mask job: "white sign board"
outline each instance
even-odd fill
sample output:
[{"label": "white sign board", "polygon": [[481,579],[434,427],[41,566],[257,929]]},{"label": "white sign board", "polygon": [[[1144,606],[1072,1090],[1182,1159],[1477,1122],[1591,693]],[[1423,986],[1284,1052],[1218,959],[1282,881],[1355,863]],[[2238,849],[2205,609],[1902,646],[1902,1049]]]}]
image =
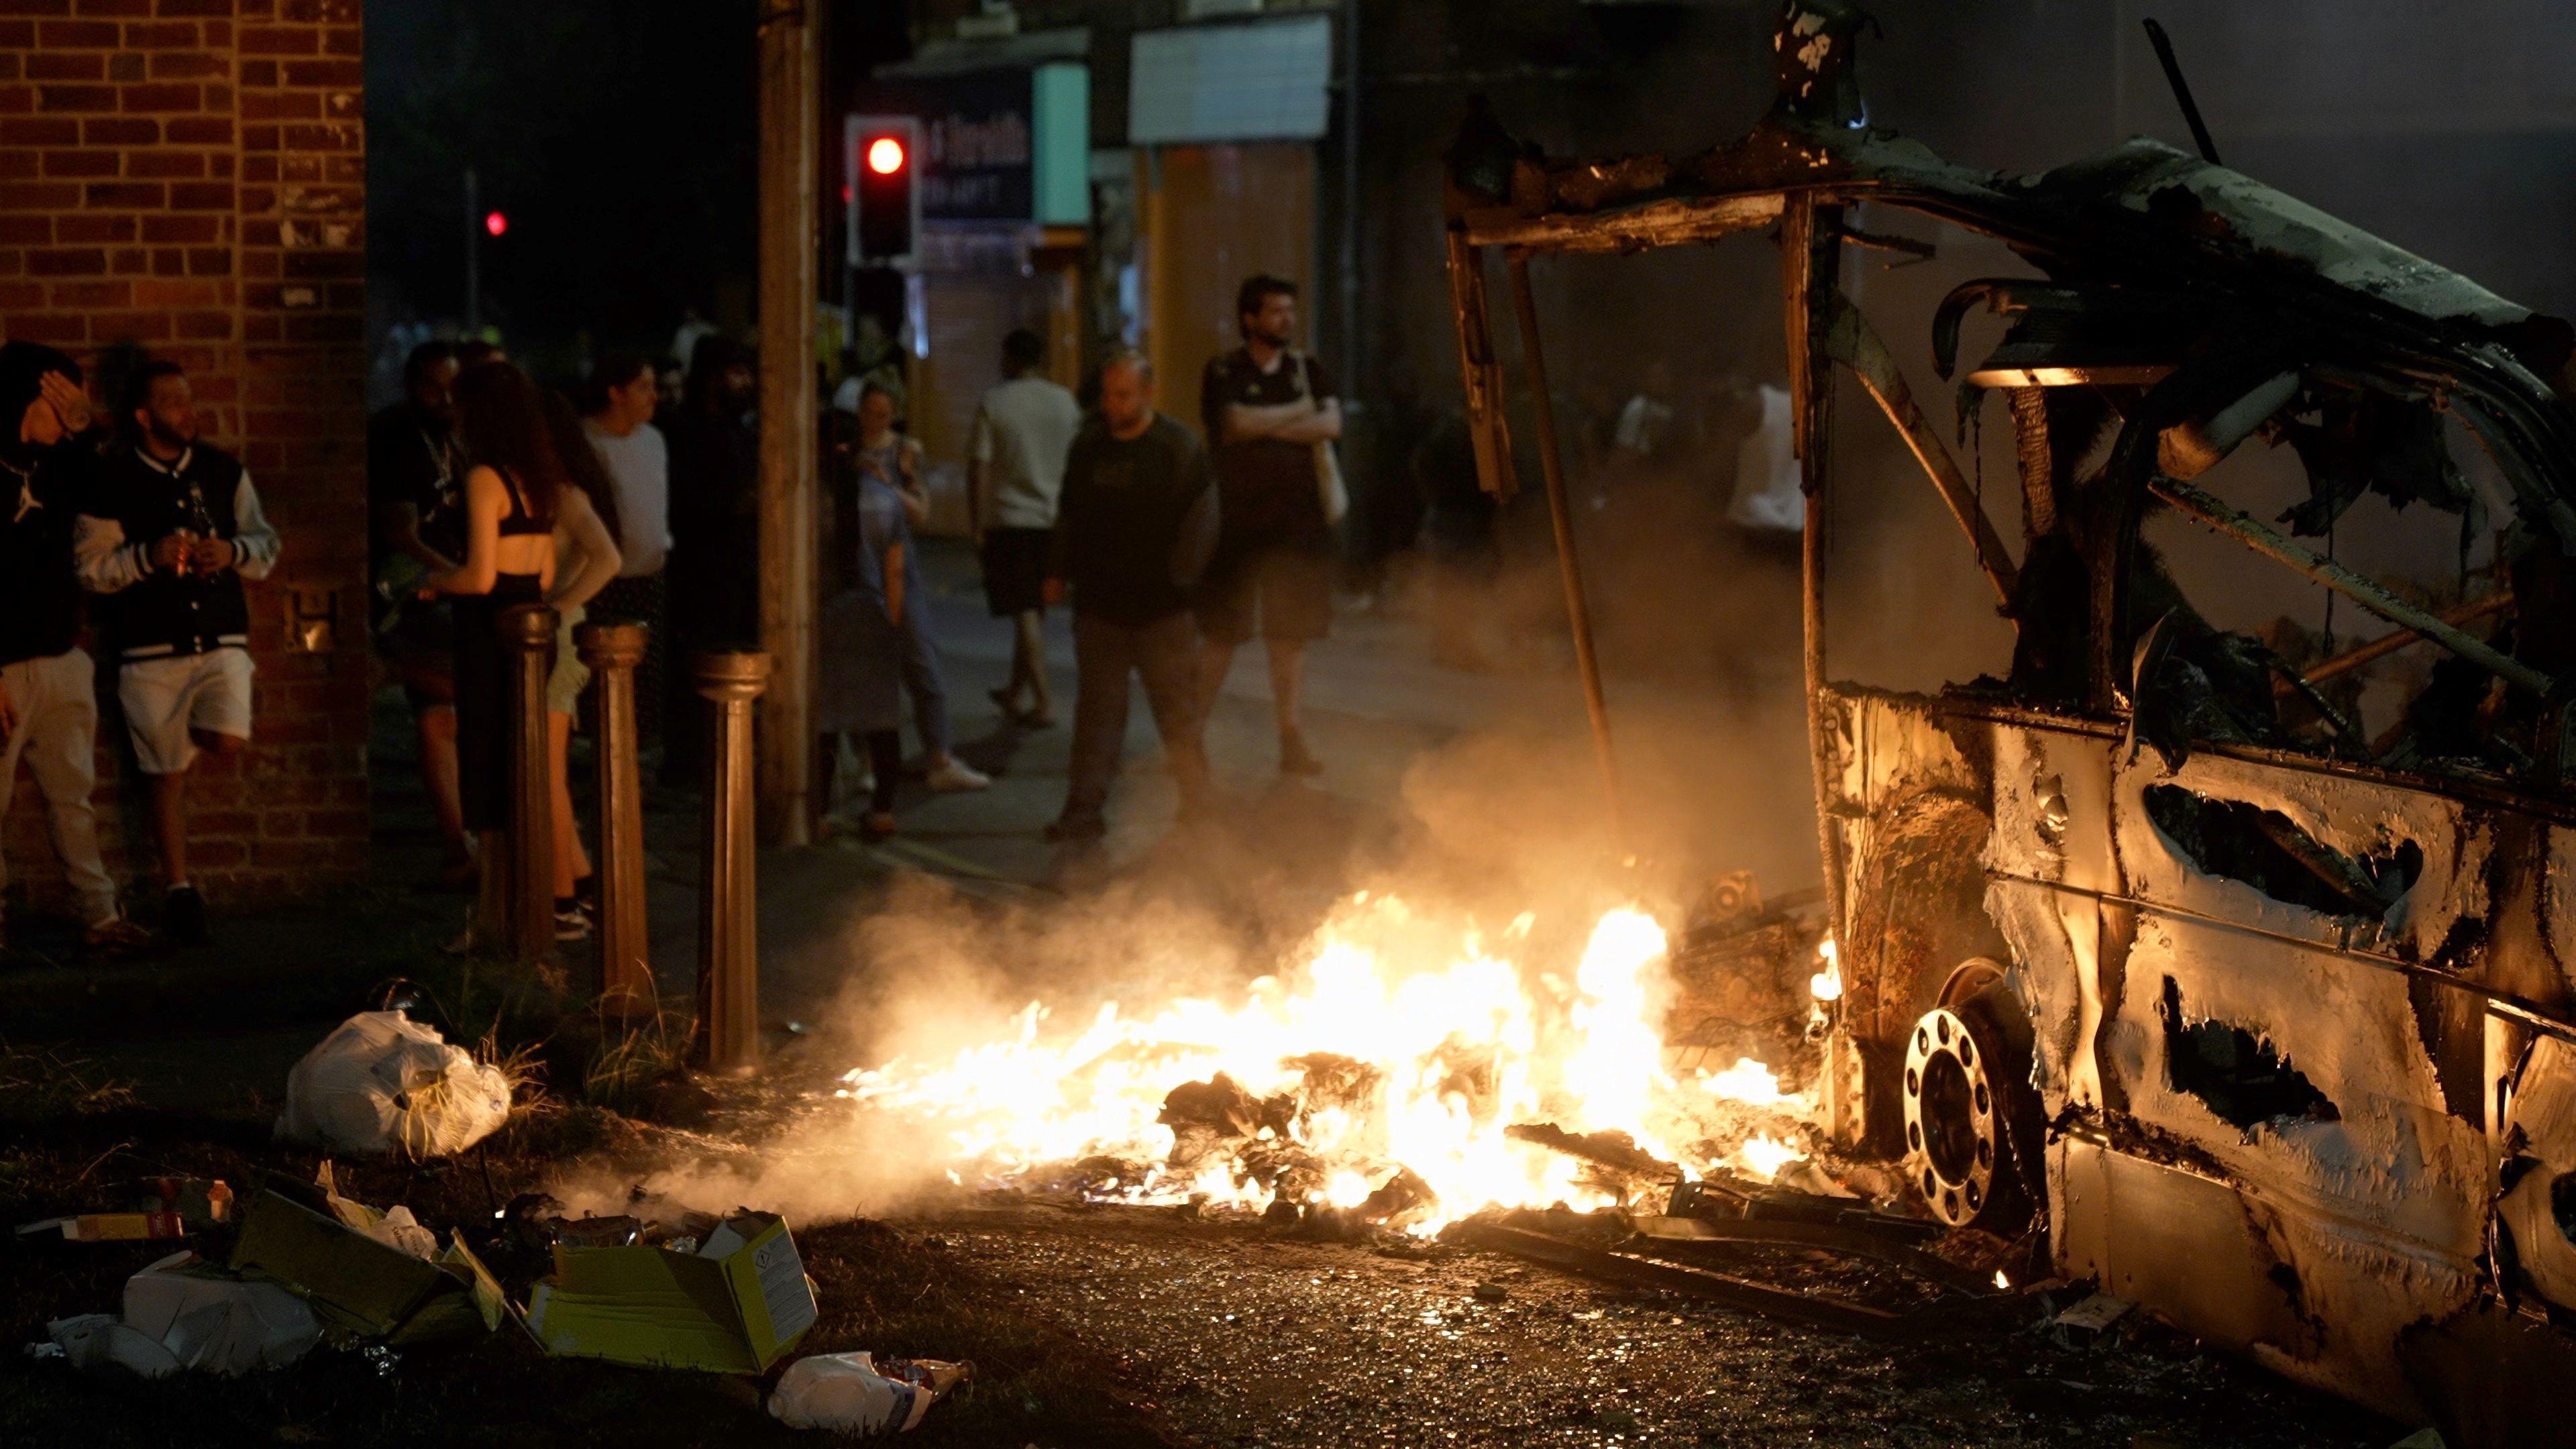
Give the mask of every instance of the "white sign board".
[{"label": "white sign board", "polygon": [[1331,18],[1317,15],[1241,24],[1208,25],[1139,32],[1132,39],[1128,140],[1137,145],[1268,140],[1315,140],[1326,134],[1331,63]]}]

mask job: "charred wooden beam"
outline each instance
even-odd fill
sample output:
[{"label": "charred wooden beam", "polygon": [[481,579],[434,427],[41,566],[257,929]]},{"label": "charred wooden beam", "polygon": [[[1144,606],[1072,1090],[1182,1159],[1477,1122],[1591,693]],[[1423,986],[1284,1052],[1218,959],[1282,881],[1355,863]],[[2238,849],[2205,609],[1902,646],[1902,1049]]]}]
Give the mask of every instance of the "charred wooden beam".
[{"label": "charred wooden beam", "polygon": [[1494,353],[1484,277],[1483,253],[1458,229],[1448,232],[1448,269],[1454,320],[1460,344],[1463,393],[1470,437],[1481,488],[1498,500],[1507,500],[1517,492],[1500,365]]},{"label": "charred wooden beam", "polygon": [[[2428,637],[2422,631],[2411,628],[2401,628],[2320,663],[2305,672],[2303,678],[2309,685],[2316,685],[2410,647]],[[2458,628],[2510,610],[2514,604],[2512,593],[2506,591],[2443,612],[2437,616],[2445,623]]]},{"label": "charred wooden beam", "polygon": [[1529,215],[1512,208],[1494,208],[1468,213],[1464,238],[1473,246],[1509,246],[1541,251],[1576,253],[1612,253],[1712,241],[1730,234],[1770,227],[1782,217],[1786,200],[1781,192],[1768,192],[1703,198],[1659,200],[1599,213]]},{"label": "charred wooden beam", "polygon": [[1506,257],[1523,344],[1539,452],[1572,636],[1615,839],[1624,847],[1628,834],[1586,594],[1576,550],[1568,492],[1558,440],[1526,253],[1515,249]]}]

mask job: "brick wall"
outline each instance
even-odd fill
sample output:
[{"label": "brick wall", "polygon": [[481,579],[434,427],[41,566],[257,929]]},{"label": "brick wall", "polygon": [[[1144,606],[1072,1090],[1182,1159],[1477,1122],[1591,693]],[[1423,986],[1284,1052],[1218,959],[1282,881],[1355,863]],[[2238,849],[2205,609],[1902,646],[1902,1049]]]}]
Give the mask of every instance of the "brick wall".
[{"label": "brick wall", "polygon": [[[243,457],[285,542],[280,567],[251,593],[257,683],[253,748],[235,769],[203,760],[191,792],[198,811],[191,866],[218,905],[297,896],[363,871],[368,837],[365,736],[370,663],[365,642],[363,434],[363,153],[360,0],[0,0],[0,335],[50,342],[91,363],[101,349],[133,343],[189,369],[209,440]],[[152,862],[148,826],[108,687],[99,807],[112,868],[147,901]],[[15,875],[40,905],[61,899],[31,779],[23,777],[0,837]],[[336,607],[336,638],[319,654],[293,647],[291,616]]]}]

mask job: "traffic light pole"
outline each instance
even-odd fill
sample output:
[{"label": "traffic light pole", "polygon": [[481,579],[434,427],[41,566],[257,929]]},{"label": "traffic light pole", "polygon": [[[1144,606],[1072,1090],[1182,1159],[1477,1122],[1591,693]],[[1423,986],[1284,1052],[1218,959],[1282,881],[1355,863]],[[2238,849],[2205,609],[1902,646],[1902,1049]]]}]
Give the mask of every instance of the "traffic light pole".
[{"label": "traffic light pole", "polygon": [[758,704],[756,791],[763,837],[773,844],[806,844],[811,834],[812,690],[815,610],[815,475],[817,430],[813,333],[817,294],[818,38],[805,0],[762,0],[758,32],[759,96],[759,595],[760,647],[772,660],[772,673]]}]

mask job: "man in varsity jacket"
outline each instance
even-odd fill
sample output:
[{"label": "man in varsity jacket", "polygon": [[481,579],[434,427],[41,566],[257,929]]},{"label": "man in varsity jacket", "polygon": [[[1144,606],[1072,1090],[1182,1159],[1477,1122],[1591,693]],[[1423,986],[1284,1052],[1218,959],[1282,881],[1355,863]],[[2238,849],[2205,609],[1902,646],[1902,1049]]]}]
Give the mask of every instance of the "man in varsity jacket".
[{"label": "man in varsity jacket", "polygon": [[105,598],[101,618],[121,662],[118,695],[141,770],[150,776],[155,832],[167,892],[163,929],[182,944],[206,940],[204,901],[188,875],[184,776],[201,749],[232,756],[247,745],[251,732],[253,671],[244,580],[266,577],[276,561],[280,540],[265,518],[248,474],[236,459],[199,441],[196,410],[188,379],[176,364],[158,360],[137,369],[127,389],[126,416],[138,433],[132,447],[112,449],[79,528],[76,544],[82,583]]}]

